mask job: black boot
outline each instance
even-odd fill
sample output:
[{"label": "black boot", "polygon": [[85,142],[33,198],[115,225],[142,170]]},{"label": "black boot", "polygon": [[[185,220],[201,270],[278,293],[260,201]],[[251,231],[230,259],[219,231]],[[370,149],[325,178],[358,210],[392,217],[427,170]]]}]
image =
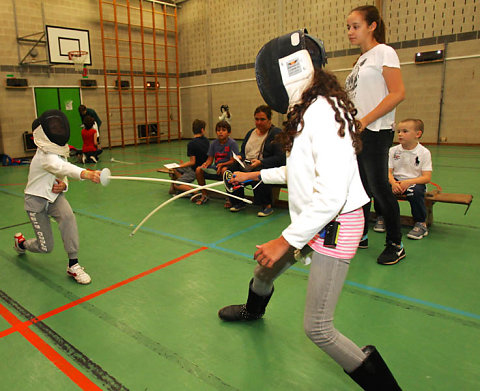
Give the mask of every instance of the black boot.
[{"label": "black boot", "polygon": [[259,296],[252,290],[253,278],[250,282],[247,303],[240,305],[232,305],[224,307],[218,311],[218,316],[225,321],[247,321],[260,319],[264,315],[265,309],[273,293],[274,289],[266,296]]},{"label": "black boot", "polygon": [[369,345],[361,349],[367,356],[361,365],[351,373],[347,373],[357,384],[361,386],[363,390],[370,391],[401,391],[401,389],[384,361],[374,346]]}]

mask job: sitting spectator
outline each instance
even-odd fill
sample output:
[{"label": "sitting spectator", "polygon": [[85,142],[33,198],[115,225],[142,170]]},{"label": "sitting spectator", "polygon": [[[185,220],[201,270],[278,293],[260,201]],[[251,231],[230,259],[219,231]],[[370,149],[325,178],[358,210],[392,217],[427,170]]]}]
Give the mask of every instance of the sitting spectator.
[{"label": "sitting spectator", "polygon": [[98,147],[97,135],[97,131],[94,127],[95,121],[93,117],[89,116],[84,116],[83,123],[84,127],[82,130],[82,137],[83,141],[82,152],[82,163],[93,161],[95,163],[97,163],[97,159],[99,155],[104,151]]},{"label": "sitting spectator", "polygon": [[[424,200],[426,189],[426,184],[430,182],[432,170],[432,164],[430,151],[419,143],[419,140],[423,134],[424,128],[424,123],[419,119],[406,119],[399,123],[396,130],[398,134],[399,144],[389,149],[389,181],[392,186],[393,193],[397,195],[405,195],[410,204],[413,218],[415,223],[413,229],[407,234],[407,238],[419,240],[428,235],[428,230],[426,222],[427,211]],[[375,232],[382,232],[383,218],[382,219],[381,212],[376,204],[376,210],[378,215],[377,222],[374,228]]]},{"label": "sitting spectator", "polygon": [[[183,163],[178,167],[173,170],[172,179],[187,183],[191,183],[196,179],[195,170],[207,160],[209,147],[209,141],[205,136],[205,130],[206,124],[204,120],[195,119],[192,125],[192,129],[194,137],[187,145],[187,156],[191,159],[188,161]],[[171,193],[184,192],[192,189],[192,187],[188,185],[172,184],[171,189]]]},{"label": "sitting spectator", "polygon": [[[258,171],[269,168],[278,167],[285,165],[285,154],[280,143],[275,142],[275,136],[282,131],[273,125],[271,121],[272,112],[270,106],[262,105],[255,109],[254,115],[255,123],[255,128],[248,131],[242,144],[239,158],[244,162],[245,169],[236,161],[229,169],[232,171]],[[261,182],[254,190],[254,204],[262,206],[257,215],[260,217],[266,217],[273,213],[272,204],[272,185],[267,185]],[[245,203],[232,199],[233,206],[230,209],[231,212],[237,212],[245,208]],[[233,193],[240,197],[244,197],[244,189],[241,187]],[[253,182],[252,184],[253,188],[259,182]]]},{"label": "sitting spectator", "polygon": [[[205,179],[209,179],[222,180],[222,176],[227,167],[234,162],[233,153],[238,154],[239,152],[237,142],[229,137],[231,133],[231,125],[226,121],[221,121],[216,124],[215,130],[218,138],[212,142],[209,147],[207,160],[200,166],[195,171],[198,184],[202,186],[205,185]],[[198,205],[202,205],[208,201],[207,190],[202,190],[201,192],[192,196],[191,201],[196,203]]]}]

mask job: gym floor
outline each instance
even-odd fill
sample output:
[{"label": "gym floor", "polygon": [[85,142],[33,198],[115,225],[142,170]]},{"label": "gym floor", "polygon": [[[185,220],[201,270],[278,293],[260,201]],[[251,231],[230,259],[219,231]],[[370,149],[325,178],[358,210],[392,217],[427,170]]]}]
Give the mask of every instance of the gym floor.
[{"label": "gym floor", "polygon": [[[256,245],[277,237],[289,221],[287,209],[278,209],[268,218],[258,218],[255,206],[234,215],[223,208],[223,199],[214,199],[199,207],[182,198],[161,209],[131,238],[129,234],[150,211],[169,198],[167,183],[114,180],[106,187],[88,182],[71,181],[67,197],[76,215],[80,236],[80,263],[92,277],[92,284],[83,287],[66,275],[67,260],[57,228],[53,225],[56,246],[52,253],[18,256],[12,247],[16,231],[32,238],[33,230],[23,209],[23,190],[27,181],[28,166],[0,167],[0,202],[2,209],[0,224],[0,352],[3,362],[0,370],[1,390],[180,390],[359,390],[337,364],[307,339],[303,331],[303,307],[309,268],[298,264],[277,280],[276,289],[264,318],[252,323],[230,324],[218,320],[217,312],[223,305],[244,303],[255,263],[252,256]],[[376,258],[383,248],[384,235],[370,231],[370,249],[359,250],[352,263],[336,312],[336,327],[360,346],[372,344],[377,347],[405,391],[480,390],[480,269],[479,264],[480,212],[477,204],[480,197],[480,147],[430,146],[434,165],[432,180],[449,193],[470,193],[475,199],[466,216],[464,205],[435,204],[435,218],[428,237],[418,241],[405,238],[410,227],[403,227],[407,257],[395,266],[377,266]],[[185,159],[186,141],[105,150],[98,164],[86,164],[87,169],[110,167],[113,176],[138,176],[169,179],[167,175],[155,171],[165,164]],[[402,214],[409,214],[408,204],[401,202]]]}]

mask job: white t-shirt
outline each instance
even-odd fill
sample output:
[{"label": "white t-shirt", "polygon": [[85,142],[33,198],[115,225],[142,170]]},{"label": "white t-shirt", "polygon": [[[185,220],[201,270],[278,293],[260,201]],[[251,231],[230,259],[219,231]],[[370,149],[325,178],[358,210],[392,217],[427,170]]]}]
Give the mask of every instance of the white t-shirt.
[{"label": "white t-shirt", "polygon": [[[379,44],[360,56],[352,71],[347,78],[345,88],[358,111],[356,119],[361,119],[370,112],[387,96],[389,92],[383,76],[383,67],[400,68],[399,59],[394,49],[384,44]],[[393,128],[395,116],[395,109],[366,126],[369,130],[376,131]]]},{"label": "white t-shirt", "polygon": [[422,175],[422,171],[432,171],[432,163],[430,151],[419,143],[413,150],[405,150],[401,144],[390,148],[389,153],[389,169],[393,169],[393,175],[398,181],[409,179],[416,178]]}]

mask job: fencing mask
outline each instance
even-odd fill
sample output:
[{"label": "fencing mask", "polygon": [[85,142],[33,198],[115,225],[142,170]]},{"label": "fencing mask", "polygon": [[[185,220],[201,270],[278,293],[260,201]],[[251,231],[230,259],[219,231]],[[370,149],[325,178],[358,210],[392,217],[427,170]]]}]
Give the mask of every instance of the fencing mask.
[{"label": "fencing mask", "polygon": [[315,68],[323,67],[327,61],[325,50],[322,42],[307,34],[306,29],[296,31],[273,39],[264,45],[256,56],[255,69],[257,84],[261,94],[266,103],[275,111],[285,114],[290,106],[299,101],[305,88],[309,86],[313,78]]},{"label": "fencing mask", "polygon": [[52,142],[60,146],[64,146],[68,141],[70,137],[70,129],[68,120],[65,114],[58,110],[47,110],[38,118],[33,121],[32,126],[32,131],[36,129],[40,124],[44,132],[48,139]]}]

